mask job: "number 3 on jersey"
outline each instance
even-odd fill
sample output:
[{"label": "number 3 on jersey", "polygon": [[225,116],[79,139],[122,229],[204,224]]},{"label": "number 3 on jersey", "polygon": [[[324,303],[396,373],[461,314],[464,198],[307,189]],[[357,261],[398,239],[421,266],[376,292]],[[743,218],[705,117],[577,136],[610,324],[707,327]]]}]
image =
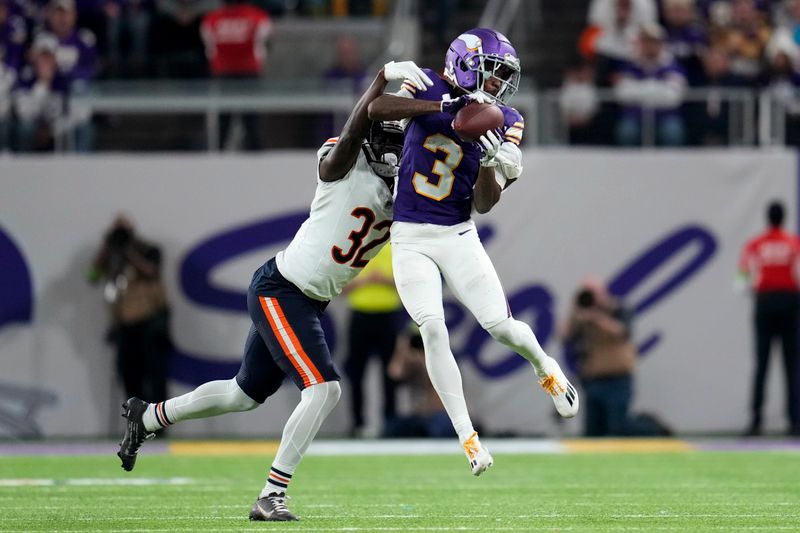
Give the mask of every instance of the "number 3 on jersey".
[{"label": "number 3 on jersey", "polygon": [[[391,220],[384,220],[375,224],[376,216],[372,210],[366,207],[360,206],[352,210],[351,215],[356,218],[363,218],[364,220],[360,229],[351,231],[348,238],[352,243],[348,251],[344,252],[339,246],[333,246],[331,250],[332,256],[335,261],[341,264],[345,264],[352,261],[351,266],[355,268],[362,268],[367,265],[369,259],[363,259],[367,253],[385,242],[389,239],[390,235],[388,230],[391,225]],[[377,230],[387,229],[386,233],[363,246],[364,239],[373,227]]]},{"label": "number 3 on jersey", "polygon": [[437,201],[441,201],[451,194],[455,177],[453,173],[460,163],[463,157],[463,150],[457,142],[441,133],[437,133],[426,138],[423,147],[434,153],[441,151],[447,155],[444,160],[436,160],[432,168],[432,173],[439,176],[438,182],[434,185],[428,176],[415,172],[412,182],[417,193]]}]

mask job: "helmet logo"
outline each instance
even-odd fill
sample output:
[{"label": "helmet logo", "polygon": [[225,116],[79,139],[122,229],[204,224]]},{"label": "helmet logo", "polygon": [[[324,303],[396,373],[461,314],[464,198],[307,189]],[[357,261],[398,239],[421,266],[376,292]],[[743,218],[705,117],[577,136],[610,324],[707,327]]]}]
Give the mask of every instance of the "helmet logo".
[{"label": "helmet logo", "polygon": [[466,46],[469,51],[475,51],[480,49],[482,45],[482,41],[481,38],[472,34],[466,33],[461,35],[457,38],[464,42]]}]

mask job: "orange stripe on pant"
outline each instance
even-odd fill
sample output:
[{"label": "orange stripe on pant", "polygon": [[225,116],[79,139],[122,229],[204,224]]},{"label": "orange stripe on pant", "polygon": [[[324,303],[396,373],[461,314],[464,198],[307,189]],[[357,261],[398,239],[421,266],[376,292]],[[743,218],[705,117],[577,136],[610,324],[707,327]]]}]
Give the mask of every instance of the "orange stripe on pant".
[{"label": "orange stripe on pant", "polygon": [[325,381],[317,368],[313,363],[304,350],[299,340],[288,321],[286,320],[285,315],[277,299],[271,298],[271,302],[275,308],[279,317],[285,326],[285,330],[297,352],[314,377],[317,383],[322,383]]},{"label": "orange stripe on pant", "polygon": [[[305,387],[311,386],[310,380],[305,372],[295,359],[289,348],[286,344],[278,327],[270,311],[265,297],[258,297],[264,313],[273,331],[273,332],[285,354],[301,377]],[[278,303],[273,299],[271,299],[274,303]]]}]

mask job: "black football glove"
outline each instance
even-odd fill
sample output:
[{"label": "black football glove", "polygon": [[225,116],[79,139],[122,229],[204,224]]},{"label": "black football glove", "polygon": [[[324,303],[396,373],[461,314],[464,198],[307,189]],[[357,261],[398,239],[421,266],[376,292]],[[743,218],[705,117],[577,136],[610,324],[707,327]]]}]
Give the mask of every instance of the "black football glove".
[{"label": "black football glove", "polygon": [[472,102],[485,103],[491,103],[492,101],[488,96],[479,92],[466,94],[455,99],[449,100],[442,100],[440,108],[441,112],[447,113],[453,115],[457,114],[460,110]]}]

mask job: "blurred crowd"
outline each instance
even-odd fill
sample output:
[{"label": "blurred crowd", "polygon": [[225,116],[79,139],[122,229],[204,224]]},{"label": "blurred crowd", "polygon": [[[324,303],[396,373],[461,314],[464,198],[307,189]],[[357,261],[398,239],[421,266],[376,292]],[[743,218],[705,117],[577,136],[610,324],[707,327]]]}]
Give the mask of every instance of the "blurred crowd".
[{"label": "blurred crowd", "polygon": [[[625,146],[641,144],[643,122],[650,119],[656,144],[666,146],[727,144],[730,101],[723,97],[726,89],[744,88],[768,91],[786,106],[790,121],[800,110],[794,94],[800,80],[800,0],[591,0],[586,28],[577,42],[578,55],[566,71],[560,97],[561,112],[569,127],[570,142],[574,144],[615,144]],[[689,88],[705,88],[708,92],[702,100],[686,101]],[[601,99],[598,89],[606,89],[613,95],[611,102]],[[788,141],[795,141],[796,133],[790,122]]]},{"label": "blurred crowd", "polygon": [[[291,15],[314,17],[383,15],[388,2],[381,0],[0,0],[0,152],[52,150],[56,136],[65,131],[73,132],[73,150],[81,152],[91,149],[93,132],[88,111],[70,104],[69,95],[86,91],[91,81],[100,78],[244,78],[262,75],[264,68],[273,17]],[[252,138],[253,122],[245,120],[245,126]]]}]

